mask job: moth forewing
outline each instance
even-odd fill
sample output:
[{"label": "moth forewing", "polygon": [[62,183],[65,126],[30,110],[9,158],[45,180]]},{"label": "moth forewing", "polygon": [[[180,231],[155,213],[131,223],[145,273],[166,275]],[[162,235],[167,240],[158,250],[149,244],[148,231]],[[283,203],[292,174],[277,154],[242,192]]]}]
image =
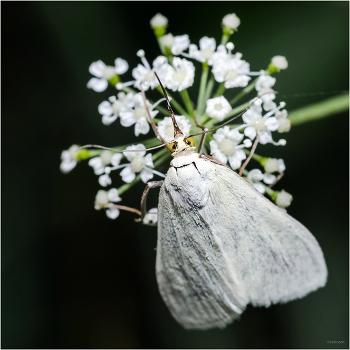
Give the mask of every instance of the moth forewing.
[{"label": "moth forewing", "polygon": [[[322,252],[316,240],[305,227],[262,195],[250,184],[235,172],[213,157],[196,153],[194,145],[183,134],[177,125],[163,86],[159,81],[164,92],[174,125],[174,140],[166,145],[174,157],[160,190],[158,209],[158,233],[156,271],[159,291],[174,318],[184,327],[190,329],[206,329],[216,327],[222,328],[240,316],[248,303],[261,306],[268,306],[273,303],[283,302],[302,297],[325,284],[327,277],[327,269]],[[145,213],[145,199],[141,203],[142,212]],[[144,199],[152,186],[148,186],[145,191]]]}]

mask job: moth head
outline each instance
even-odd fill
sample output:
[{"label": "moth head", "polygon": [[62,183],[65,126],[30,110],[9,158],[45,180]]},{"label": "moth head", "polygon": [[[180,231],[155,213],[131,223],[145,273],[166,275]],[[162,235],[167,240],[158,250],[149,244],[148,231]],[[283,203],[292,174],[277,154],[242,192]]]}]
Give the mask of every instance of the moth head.
[{"label": "moth head", "polygon": [[195,142],[193,138],[191,137],[187,137],[182,134],[174,138],[172,142],[168,144],[168,147],[173,156],[175,156],[181,152],[186,150],[191,151],[195,151]]}]

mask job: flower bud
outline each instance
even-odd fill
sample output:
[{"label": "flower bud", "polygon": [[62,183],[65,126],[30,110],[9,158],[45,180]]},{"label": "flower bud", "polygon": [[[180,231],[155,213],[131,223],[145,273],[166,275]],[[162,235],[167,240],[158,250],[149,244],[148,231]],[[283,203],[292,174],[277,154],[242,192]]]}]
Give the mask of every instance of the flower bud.
[{"label": "flower bud", "polygon": [[168,24],[168,19],[164,16],[159,13],[158,13],[151,19],[150,23],[154,31],[156,37],[159,38],[163,36],[166,32],[166,28]]},{"label": "flower bud", "polygon": [[225,16],[224,17],[222,20],[223,27],[223,31],[224,35],[229,35],[233,33],[237,29],[240,24],[240,19],[236,16],[237,15],[233,13]]},{"label": "flower bud", "polygon": [[166,47],[172,47],[174,45],[175,41],[175,40],[172,34],[170,33],[168,34],[163,36],[160,40],[161,44]]},{"label": "flower bud", "polygon": [[269,158],[264,167],[265,171],[269,173],[277,172],[279,169],[279,167],[278,160],[274,158]]},{"label": "flower bud", "polygon": [[274,56],[271,61],[268,68],[269,73],[272,74],[278,72],[282,69],[282,70],[287,68],[288,66],[288,62],[284,56]]},{"label": "flower bud", "polygon": [[104,208],[105,206],[108,202],[108,197],[107,192],[103,190],[99,190],[96,196],[95,201],[95,209],[98,210]]},{"label": "flower bud", "polygon": [[276,203],[278,206],[286,208],[286,207],[290,206],[291,202],[293,199],[292,195],[283,190],[277,194]]}]

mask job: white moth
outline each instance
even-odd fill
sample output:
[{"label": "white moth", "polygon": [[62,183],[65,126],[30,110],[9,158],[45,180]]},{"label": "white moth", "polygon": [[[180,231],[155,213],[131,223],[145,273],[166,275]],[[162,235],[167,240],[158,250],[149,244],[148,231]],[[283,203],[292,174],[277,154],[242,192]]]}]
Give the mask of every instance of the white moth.
[{"label": "white moth", "polygon": [[[156,275],[160,294],[175,319],[186,329],[207,329],[215,327],[222,328],[238,318],[248,304],[267,307],[275,303],[283,303],[303,296],[325,285],[327,277],[327,269],[321,248],[311,233],[301,224],[258,192],[253,186],[235,172],[214,158],[206,155],[196,153],[193,138],[185,137],[177,125],[174,115],[168,102],[174,125],[174,140],[168,145],[156,131],[154,123],[150,120],[158,138],[167,146],[172,153],[173,159],[164,181],[149,182],[144,192],[141,203],[142,219],[146,213],[146,198],[150,188],[160,187],[158,211],[158,235],[156,265]],[[201,146],[204,140],[202,136]]]}]

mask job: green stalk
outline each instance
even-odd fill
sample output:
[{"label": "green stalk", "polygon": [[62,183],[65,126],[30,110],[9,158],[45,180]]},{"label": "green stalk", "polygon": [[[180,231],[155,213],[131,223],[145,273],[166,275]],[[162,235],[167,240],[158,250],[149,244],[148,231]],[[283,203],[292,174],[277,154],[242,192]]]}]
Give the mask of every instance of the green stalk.
[{"label": "green stalk", "polygon": [[232,105],[239,101],[239,100],[247,94],[249,93],[254,89],[256,82],[258,78],[256,78],[246,87],[237,95],[230,101],[231,106]]},{"label": "green stalk", "polygon": [[223,95],[223,94],[225,91],[226,90],[225,86],[225,82],[222,82],[219,86],[214,96],[215,97],[217,97]]},{"label": "green stalk", "polygon": [[215,82],[214,75],[212,75],[207,85],[207,87],[205,95],[205,101],[207,101],[209,99],[213,89]]},{"label": "green stalk", "polygon": [[189,116],[193,118],[194,113],[192,103],[190,99],[189,95],[187,91],[187,89],[183,89],[185,90],[180,91],[181,96],[186,107],[188,112]]},{"label": "green stalk", "polygon": [[209,71],[209,67],[207,63],[206,62],[202,64],[202,72],[200,84],[198,101],[197,102],[197,115],[200,116],[201,116],[204,111],[205,103],[206,102],[205,98],[207,81]]},{"label": "green stalk", "polygon": [[300,108],[289,113],[289,118],[293,126],[298,125],[303,123],[320,119],[324,118],[331,115],[343,112],[349,110],[349,93],[330,98],[320,102],[315,103],[305,107]]},{"label": "green stalk", "polygon": [[230,35],[227,35],[223,34],[221,41],[220,45],[221,44],[222,45],[226,45],[226,44],[228,41],[230,37]]}]

